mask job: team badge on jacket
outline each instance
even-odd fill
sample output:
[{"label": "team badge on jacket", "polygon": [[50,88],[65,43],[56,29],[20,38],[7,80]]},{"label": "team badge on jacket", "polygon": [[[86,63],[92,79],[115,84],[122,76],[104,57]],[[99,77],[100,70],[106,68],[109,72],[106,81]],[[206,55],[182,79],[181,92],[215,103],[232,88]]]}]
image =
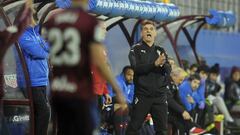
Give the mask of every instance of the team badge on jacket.
[{"label": "team badge on jacket", "polygon": [[137,104],[138,102],[139,101],[137,97],[135,97],[134,103]]}]

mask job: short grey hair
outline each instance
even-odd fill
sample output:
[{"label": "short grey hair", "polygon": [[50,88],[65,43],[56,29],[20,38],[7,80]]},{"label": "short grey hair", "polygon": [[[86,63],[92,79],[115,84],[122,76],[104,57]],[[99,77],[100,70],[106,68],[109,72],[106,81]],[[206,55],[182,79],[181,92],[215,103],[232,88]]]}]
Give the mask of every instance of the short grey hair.
[{"label": "short grey hair", "polygon": [[186,76],[186,72],[181,68],[176,66],[174,66],[171,72],[171,76],[178,76],[183,75],[181,76]]}]

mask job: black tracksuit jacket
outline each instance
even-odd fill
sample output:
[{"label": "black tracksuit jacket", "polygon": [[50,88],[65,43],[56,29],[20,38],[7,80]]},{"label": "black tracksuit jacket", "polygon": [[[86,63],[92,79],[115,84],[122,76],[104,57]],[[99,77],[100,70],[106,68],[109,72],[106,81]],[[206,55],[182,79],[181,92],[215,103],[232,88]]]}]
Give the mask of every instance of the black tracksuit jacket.
[{"label": "black tracksuit jacket", "polygon": [[164,53],[167,58],[167,55],[165,51],[162,47],[154,45],[150,47],[143,41],[138,44],[134,45],[130,51],[129,55],[129,59],[132,67],[134,68],[134,79],[135,91],[135,95],[142,95],[148,97],[159,97],[165,93],[167,92],[166,87],[168,83],[168,79],[171,71],[171,67],[167,60],[164,65],[161,67],[156,67],[154,63],[160,55],[160,54]]},{"label": "black tracksuit jacket", "polygon": [[180,117],[182,117],[181,115],[185,110],[184,106],[181,101],[179,94],[178,86],[175,85],[174,82],[170,82],[168,86],[169,90],[167,96],[168,94],[167,98],[168,104],[169,113],[172,115],[180,115]]}]

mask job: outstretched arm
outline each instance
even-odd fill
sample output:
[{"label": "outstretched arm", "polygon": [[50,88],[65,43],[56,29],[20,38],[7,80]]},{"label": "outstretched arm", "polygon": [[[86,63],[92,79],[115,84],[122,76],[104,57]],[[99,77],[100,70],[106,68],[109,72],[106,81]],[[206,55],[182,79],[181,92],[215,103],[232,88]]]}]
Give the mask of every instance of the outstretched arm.
[{"label": "outstretched arm", "polygon": [[116,93],[116,97],[119,103],[122,104],[126,104],[126,100],[123,95],[119,87],[116,82],[111,70],[106,62],[106,59],[103,53],[102,52],[104,51],[101,43],[92,43],[90,46],[91,56],[94,61],[95,59],[95,63],[97,67],[101,74],[112,87],[114,92]]}]

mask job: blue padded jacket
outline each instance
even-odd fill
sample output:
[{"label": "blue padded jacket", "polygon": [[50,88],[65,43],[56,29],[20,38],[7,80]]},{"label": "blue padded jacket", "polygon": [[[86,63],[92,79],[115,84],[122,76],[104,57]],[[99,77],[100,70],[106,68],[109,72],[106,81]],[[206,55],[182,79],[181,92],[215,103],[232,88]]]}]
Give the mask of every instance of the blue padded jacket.
[{"label": "blue padded jacket", "polygon": [[[40,28],[39,25],[34,26],[36,27],[27,27],[26,29],[19,39],[19,43],[25,59],[29,73],[32,87],[41,86],[47,86],[48,84],[48,78],[49,70],[48,65],[49,49],[49,45],[41,36],[39,32]],[[19,87],[24,86],[24,82],[23,77],[19,77],[21,78],[18,78],[18,85],[21,86]],[[23,73],[18,71],[18,74]]]}]

